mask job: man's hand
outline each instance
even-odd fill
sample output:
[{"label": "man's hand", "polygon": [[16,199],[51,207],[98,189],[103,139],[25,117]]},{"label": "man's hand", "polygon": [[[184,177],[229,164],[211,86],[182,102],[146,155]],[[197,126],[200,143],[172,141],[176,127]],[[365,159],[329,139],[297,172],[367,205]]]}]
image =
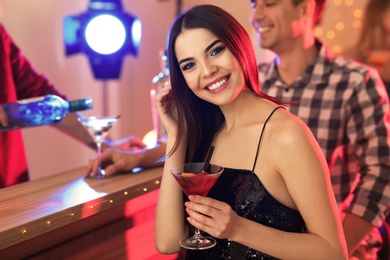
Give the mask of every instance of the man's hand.
[{"label": "man's hand", "polygon": [[98,171],[99,164],[104,168],[106,176],[110,176],[118,172],[127,172],[138,166],[137,154],[127,150],[108,149],[102,153],[102,155],[94,158],[89,161],[85,173],[85,177],[97,175]]},{"label": "man's hand", "polygon": [[166,147],[165,143],[162,142],[151,148],[135,149],[113,149],[109,148],[103,152],[101,156],[90,159],[86,168],[85,175],[87,177],[96,175],[98,170],[99,162],[105,171],[106,176],[111,176],[119,172],[129,172],[136,167],[147,168],[155,167],[160,166],[163,164],[160,160],[165,154]]},{"label": "man's hand", "polygon": [[132,135],[118,140],[111,140],[108,138],[106,138],[102,146],[103,151],[104,150],[108,148],[119,149],[128,150],[137,149],[141,149],[146,148],[146,146],[142,141],[141,139],[136,136]]}]

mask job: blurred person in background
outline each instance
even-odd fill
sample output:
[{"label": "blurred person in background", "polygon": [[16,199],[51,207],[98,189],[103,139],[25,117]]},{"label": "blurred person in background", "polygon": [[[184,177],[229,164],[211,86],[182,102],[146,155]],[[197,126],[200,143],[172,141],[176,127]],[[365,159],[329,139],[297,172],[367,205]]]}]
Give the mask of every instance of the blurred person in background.
[{"label": "blurred person in background", "polygon": [[381,246],[382,240],[378,228],[383,225],[390,201],[390,149],[389,145],[390,123],[389,100],[383,83],[376,70],[344,58],[334,56],[325,44],[314,37],[314,28],[321,20],[323,8],[327,5],[324,0],[251,0],[252,10],[250,18],[253,26],[258,34],[261,48],[273,51],[277,56],[273,61],[259,64],[260,76],[262,90],[265,94],[293,102],[293,104],[287,107],[289,111],[301,118],[310,128],[317,140],[327,160],[330,171],[333,188],[342,218],[350,259],[377,259],[377,252]]},{"label": "blurred person in background", "polygon": [[386,86],[388,94],[390,91],[390,0],[369,0],[364,11],[361,29],[358,39],[355,45],[346,51],[345,55],[362,63],[367,64],[377,69]]}]

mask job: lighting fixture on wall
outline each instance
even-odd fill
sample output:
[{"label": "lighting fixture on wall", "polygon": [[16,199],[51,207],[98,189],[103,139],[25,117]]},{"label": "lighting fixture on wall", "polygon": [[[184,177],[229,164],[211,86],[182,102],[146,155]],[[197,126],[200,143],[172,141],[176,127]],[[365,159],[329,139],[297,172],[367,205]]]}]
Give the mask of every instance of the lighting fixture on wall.
[{"label": "lighting fixture on wall", "polygon": [[92,69],[94,77],[103,80],[120,78],[120,75],[123,57],[128,54],[134,56],[138,56],[141,39],[141,23],[139,19],[124,11],[120,0],[90,0],[87,11],[77,15],[71,15],[64,18],[63,36],[65,45],[66,56],[70,56],[79,53],[83,53],[88,56],[90,65]]}]

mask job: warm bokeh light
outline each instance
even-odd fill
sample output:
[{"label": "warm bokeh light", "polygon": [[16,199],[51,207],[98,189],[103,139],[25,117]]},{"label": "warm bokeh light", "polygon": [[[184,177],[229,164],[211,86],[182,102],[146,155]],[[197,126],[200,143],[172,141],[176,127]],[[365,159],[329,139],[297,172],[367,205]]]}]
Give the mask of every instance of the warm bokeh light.
[{"label": "warm bokeh light", "polygon": [[359,20],[355,20],[353,23],[353,28],[358,29],[361,27],[361,21]]},{"label": "warm bokeh light", "polygon": [[354,0],[345,0],[345,5],[348,6],[352,6],[354,4]]},{"label": "warm bokeh light", "polygon": [[327,38],[330,39],[334,39],[335,37],[335,32],[333,31],[328,31],[326,35]]},{"label": "warm bokeh light", "polygon": [[334,45],[332,49],[333,53],[338,54],[342,53],[342,47],[339,45]]},{"label": "warm bokeh light", "polygon": [[345,26],[343,22],[338,22],[336,25],[336,30],[341,31],[345,28]]},{"label": "warm bokeh light", "polygon": [[343,1],[341,0],[333,0],[334,5],[338,6],[342,4]]},{"label": "warm bokeh light", "polygon": [[360,30],[362,26],[362,19],[364,15],[364,11],[367,1],[345,0],[332,0],[327,3],[321,24],[314,30],[314,35],[326,43],[335,54],[341,54],[352,46],[356,41]]},{"label": "warm bokeh light", "polygon": [[356,18],[361,18],[363,14],[363,11],[360,9],[355,9],[353,12],[353,16]]},{"label": "warm bokeh light", "polygon": [[147,132],[143,138],[142,141],[148,148],[151,148],[155,146],[157,142],[157,132],[154,130],[150,130],[152,131]]},{"label": "warm bokeh light", "polygon": [[323,33],[323,32],[322,28],[317,27],[314,31],[314,35],[317,37],[321,37]]}]

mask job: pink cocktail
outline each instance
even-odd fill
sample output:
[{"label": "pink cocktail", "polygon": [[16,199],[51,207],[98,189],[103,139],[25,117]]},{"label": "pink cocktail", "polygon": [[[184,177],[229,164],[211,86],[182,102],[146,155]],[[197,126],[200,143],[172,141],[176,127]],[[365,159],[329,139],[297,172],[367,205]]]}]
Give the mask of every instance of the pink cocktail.
[{"label": "pink cocktail", "polygon": [[206,196],[211,188],[217,180],[219,176],[219,174],[209,174],[203,171],[199,173],[182,173],[174,174],[174,176],[177,181],[187,196],[191,195],[195,195]]},{"label": "pink cocktail", "polygon": [[[195,195],[206,196],[221,174],[223,170],[223,167],[211,164],[207,167],[204,166],[204,163],[188,163],[182,165],[176,166],[171,168],[171,172],[187,196],[191,195]],[[202,236],[198,228],[195,228],[195,233],[193,237],[188,238],[180,240],[180,245],[184,248],[195,250],[201,250],[210,248],[216,245],[215,239],[208,237]]]}]

